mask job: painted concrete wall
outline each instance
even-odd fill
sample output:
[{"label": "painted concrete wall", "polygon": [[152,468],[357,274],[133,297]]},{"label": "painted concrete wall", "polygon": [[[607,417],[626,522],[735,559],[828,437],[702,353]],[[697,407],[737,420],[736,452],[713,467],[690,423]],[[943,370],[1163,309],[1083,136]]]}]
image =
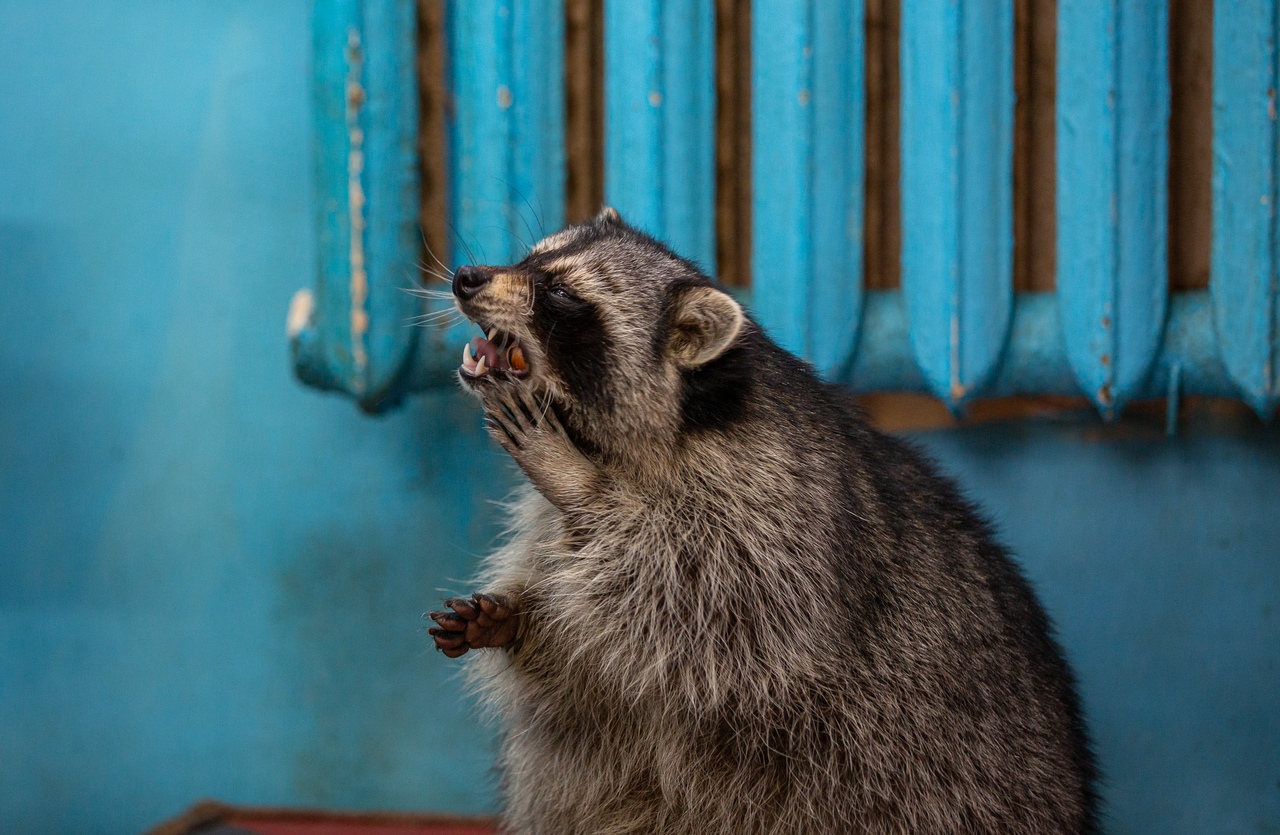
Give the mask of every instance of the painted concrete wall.
[{"label": "painted concrete wall", "polygon": [[[508,463],[481,435],[473,406],[452,392],[419,398],[388,418],[362,418],[346,401],[305,390],[290,377],[282,320],[289,296],[314,273],[309,151],[308,4],[303,0],[51,0],[0,5],[0,77],[7,81],[0,131],[0,832],[131,833],[205,796],[243,803],[470,811],[493,809],[490,734],[459,692],[451,665],[431,651],[419,615],[443,595],[460,591],[499,522],[492,505],[512,484]],[[992,511],[1038,584],[1078,665],[1104,765],[1115,833],[1280,832],[1280,435],[1276,430],[1207,428],[1170,443],[1152,433],[1103,433],[1087,421],[979,427],[922,438]]]}]

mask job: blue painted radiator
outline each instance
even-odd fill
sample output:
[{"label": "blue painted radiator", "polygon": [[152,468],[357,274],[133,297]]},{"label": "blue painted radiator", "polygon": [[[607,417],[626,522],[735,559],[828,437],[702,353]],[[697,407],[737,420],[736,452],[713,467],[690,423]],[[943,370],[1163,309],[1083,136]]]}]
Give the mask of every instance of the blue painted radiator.
[{"label": "blue painted radiator", "polygon": [[[1268,418],[1280,398],[1280,289],[1277,285],[1277,49],[1280,25],[1274,0],[1215,3],[1211,278],[1209,291],[1167,291],[1168,3],[1136,0],[1059,0],[1057,33],[1057,277],[1053,293],[1014,293],[1012,275],[1013,3],[903,0],[901,29],[902,290],[889,292],[863,288],[864,134],[864,21],[861,1],[755,0],[752,10],[753,240],[752,308],[770,332],[829,376],[861,389],[929,391],[957,409],[974,396],[1020,393],[1085,394],[1110,419],[1133,398],[1194,393],[1239,397]],[[315,288],[295,296],[288,325],[297,374],[310,384],[347,393],[370,411],[392,406],[406,393],[448,383],[466,333],[449,319],[447,299],[407,294],[419,272],[414,4],[408,0],[318,0],[315,9],[315,130],[321,259]],[[562,224],[564,213],[563,4],[552,0],[457,0],[446,5],[450,123],[451,222],[460,245],[426,264],[516,261],[529,240]],[[714,260],[714,31],[712,0],[607,0],[605,4],[605,195],[626,217],[710,268]]]}]

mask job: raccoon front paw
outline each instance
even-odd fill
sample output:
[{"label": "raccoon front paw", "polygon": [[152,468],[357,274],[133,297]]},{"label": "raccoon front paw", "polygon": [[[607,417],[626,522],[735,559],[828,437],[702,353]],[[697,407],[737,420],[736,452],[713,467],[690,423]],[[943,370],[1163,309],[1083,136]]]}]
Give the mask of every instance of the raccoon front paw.
[{"label": "raccoon front paw", "polygon": [[514,641],[517,633],[518,620],[509,601],[501,596],[477,593],[470,598],[450,598],[443,602],[447,609],[429,613],[429,617],[438,624],[428,630],[438,649],[449,658],[457,658],[471,649],[506,646]]},{"label": "raccoon front paw", "polygon": [[503,386],[494,391],[486,402],[485,414],[491,435],[507,451],[546,498],[563,511],[570,511],[588,500],[593,492],[596,473],[595,465],[576,447],[562,423],[555,406],[551,401],[541,402],[523,386]]},{"label": "raccoon front paw", "polygon": [[503,386],[490,393],[485,402],[485,417],[491,433],[507,451],[519,460],[521,453],[532,452],[538,445],[557,447],[573,447],[549,397],[543,402],[523,386]]}]

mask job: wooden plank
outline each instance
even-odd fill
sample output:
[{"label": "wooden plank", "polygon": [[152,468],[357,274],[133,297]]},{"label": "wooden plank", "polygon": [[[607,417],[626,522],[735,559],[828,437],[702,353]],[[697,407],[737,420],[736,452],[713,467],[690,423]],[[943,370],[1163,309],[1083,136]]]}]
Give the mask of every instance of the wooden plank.
[{"label": "wooden plank", "polygon": [[607,0],[605,7],[605,201],[619,210],[626,220],[650,232],[709,271],[714,271],[714,44],[712,0]]},{"label": "wooden plank", "polygon": [[1168,32],[1167,4],[1158,0],[1060,0],[1058,21],[1057,140],[1058,295],[1068,357],[1081,387],[1106,418],[1114,418],[1147,377],[1157,353],[1164,326],[1167,296]]},{"label": "wooden plank", "polygon": [[904,5],[902,23],[902,130],[903,288],[910,318],[910,334],[916,358],[933,392],[956,408],[981,388],[995,372],[1008,332],[1013,310],[1012,253],[1013,13],[1011,2],[982,4],[911,3]]},{"label": "wooden plank", "polygon": [[824,375],[839,376],[852,361],[861,317],[865,184],[865,104],[864,55],[865,27],[862,2],[829,3],[818,1],[813,5],[813,86],[810,107],[814,157],[810,165],[812,264],[810,276],[808,357]]},{"label": "wooden plank", "polygon": [[549,231],[563,224],[564,188],[563,95],[563,5],[555,0],[457,0],[448,9],[451,42],[450,69],[454,92],[452,205],[459,248],[466,250],[466,259],[498,264],[517,261],[543,228]]},{"label": "wooden plank", "polygon": [[663,162],[662,77],[661,55],[661,0],[642,0],[638,2],[606,0],[604,26],[605,92],[605,201],[621,212],[629,222],[659,235],[665,231]]},{"label": "wooden plank", "polygon": [[385,408],[399,398],[402,381],[416,348],[417,332],[402,325],[418,310],[417,300],[403,292],[420,248],[417,153],[418,113],[415,10],[414,0],[325,0],[317,4],[313,17],[315,124],[319,159],[317,167],[319,273],[314,291],[300,291],[291,305],[288,327],[297,375],[312,386],[346,392],[368,410]]},{"label": "wooden plank", "polygon": [[364,0],[365,67],[362,80],[365,102],[362,112],[365,205],[364,220],[366,236],[364,266],[368,277],[362,315],[358,310],[357,265],[353,256],[351,268],[352,332],[364,331],[366,369],[355,394],[370,405],[391,393],[413,352],[417,336],[404,323],[417,309],[417,303],[403,291],[421,248],[418,155],[416,0]]},{"label": "wooden plank", "polygon": [[295,373],[301,381],[323,390],[351,392],[352,361],[349,307],[349,277],[352,240],[349,163],[351,148],[348,120],[349,32],[354,29],[359,37],[362,20],[359,0],[317,0],[312,13],[312,128],[317,154],[314,185],[316,193],[317,274],[314,289],[299,290],[290,304],[288,328]]},{"label": "wooden plank", "polygon": [[665,147],[663,157],[666,201],[664,238],[681,254],[695,262],[710,274],[715,275],[715,55],[714,0],[662,0],[663,95],[662,110]]},{"label": "wooden plank", "polygon": [[516,131],[509,178],[508,223],[515,237],[531,246],[538,239],[557,230],[564,224],[566,163],[564,130],[565,84],[564,62],[565,26],[564,0],[512,0],[512,109]]},{"label": "wooden plank", "polygon": [[[451,203],[459,262],[508,263],[520,247],[510,239],[507,204],[510,147],[515,139],[510,110],[511,98],[510,3],[505,0],[465,0],[450,4],[447,15],[450,31],[450,69],[455,107],[452,128],[453,177],[451,183]],[[506,9],[506,16],[499,18],[499,7]]]},{"label": "wooden plank", "polygon": [[813,148],[808,96],[812,87],[812,19],[809,4],[774,0],[756,0],[753,6],[752,32],[753,194],[753,247],[752,282],[754,307],[764,326],[782,346],[802,354],[808,346],[809,277],[812,273],[810,177]]},{"label": "wooden plank", "polygon": [[1277,233],[1277,182],[1280,176],[1280,132],[1277,128],[1277,107],[1280,13],[1272,0],[1241,0],[1232,4],[1217,3],[1214,18],[1213,228],[1211,293],[1223,364],[1246,400],[1264,419],[1271,415],[1280,396],[1280,292],[1277,288],[1280,237]]},{"label": "wooden plank", "polygon": [[863,182],[863,20],[860,4],[789,3],[772,0],[756,3],[753,14],[753,295],[755,307],[766,327],[782,344],[808,358],[825,374],[838,375],[851,361],[861,314],[862,284]]}]

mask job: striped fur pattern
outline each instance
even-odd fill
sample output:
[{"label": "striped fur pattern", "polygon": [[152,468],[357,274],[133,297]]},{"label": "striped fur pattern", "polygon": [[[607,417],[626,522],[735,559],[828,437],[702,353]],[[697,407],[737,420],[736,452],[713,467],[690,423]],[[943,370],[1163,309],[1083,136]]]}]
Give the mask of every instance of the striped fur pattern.
[{"label": "striped fur pattern", "polygon": [[[519,265],[491,269],[484,290],[458,304],[467,316],[520,342],[532,368],[524,379],[463,379],[483,404],[494,436],[512,455],[531,481],[512,505],[509,541],[488,558],[477,588],[502,605],[457,600],[441,614],[437,642],[466,661],[469,680],[505,730],[501,759],[507,831],[524,835],[817,833],[1079,833],[1096,831],[1095,771],[1071,674],[1033,592],[973,507],[912,448],[869,427],[843,391],[819,380],[812,369],[771,342],[755,322],[690,264],[606,210],[593,221],[550,236]],[[487,612],[516,619],[499,640]]]}]

